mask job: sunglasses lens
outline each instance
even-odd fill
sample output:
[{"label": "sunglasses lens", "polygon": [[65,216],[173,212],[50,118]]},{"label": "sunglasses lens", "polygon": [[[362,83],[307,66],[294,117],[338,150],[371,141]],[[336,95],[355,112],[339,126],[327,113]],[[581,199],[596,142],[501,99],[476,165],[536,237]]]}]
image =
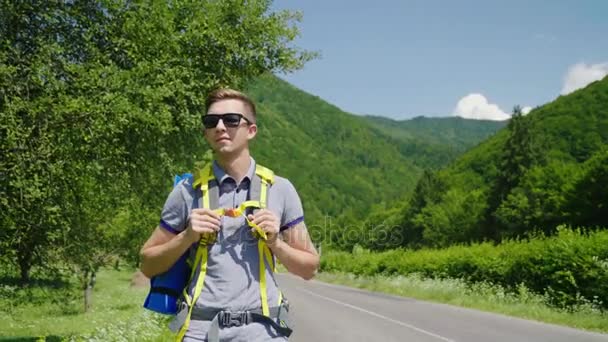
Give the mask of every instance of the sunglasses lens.
[{"label": "sunglasses lens", "polygon": [[204,127],[207,128],[212,128],[216,127],[219,121],[220,117],[216,115],[204,115],[202,119]]},{"label": "sunglasses lens", "polygon": [[229,127],[235,127],[239,125],[241,118],[242,117],[238,114],[227,114],[223,115],[222,119],[225,125]]}]

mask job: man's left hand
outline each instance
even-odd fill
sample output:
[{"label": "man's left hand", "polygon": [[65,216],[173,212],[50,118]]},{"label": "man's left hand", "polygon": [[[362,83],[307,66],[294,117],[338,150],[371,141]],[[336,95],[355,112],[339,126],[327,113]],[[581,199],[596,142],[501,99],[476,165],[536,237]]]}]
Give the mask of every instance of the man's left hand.
[{"label": "man's left hand", "polygon": [[270,246],[275,245],[280,229],[280,222],[278,217],[271,211],[267,209],[261,209],[253,215],[248,215],[248,219],[260,227],[266,233],[267,237],[266,243]]}]

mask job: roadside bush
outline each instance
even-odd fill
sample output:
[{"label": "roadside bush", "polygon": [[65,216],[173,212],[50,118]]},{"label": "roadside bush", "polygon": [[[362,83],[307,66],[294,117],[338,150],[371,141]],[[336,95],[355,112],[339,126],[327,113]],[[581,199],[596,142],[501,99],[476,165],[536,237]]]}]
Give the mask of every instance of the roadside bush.
[{"label": "roadside bush", "polygon": [[546,295],[550,304],[561,307],[591,304],[608,309],[608,231],[602,230],[587,232],[580,229],[572,229],[561,226],[556,235],[549,237],[538,235],[525,240],[509,240],[495,246],[490,243],[483,243],[466,246],[454,246],[443,249],[404,250],[400,249],[376,253],[356,247],[353,253],[326,251],[321,259],[321,271],[347,272],[357,275],[406,275],[415,273],[428,278],[452,278],[461,279],[469,283],[483,282],[502,286],[516,292],[518,286],[523,285],[537,294]]}]

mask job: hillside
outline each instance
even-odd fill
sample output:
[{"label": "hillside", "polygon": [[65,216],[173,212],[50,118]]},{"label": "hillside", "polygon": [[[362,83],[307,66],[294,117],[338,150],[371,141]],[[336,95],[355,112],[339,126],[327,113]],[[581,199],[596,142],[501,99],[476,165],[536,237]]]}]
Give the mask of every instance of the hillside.
[{"label": "hillside", "polygon": [[566,96],[560,96],[556,100],[534,110],[528,116],[515,116],[507,127],[460,157],[448,167],[436,173],[427,173],[421,179],[409,203],[394,216],[404,240],[402,246],[444,246],[452,244],[486,239],[495,240],[526,235],[532,232],[554,233],[557,226],[563,224],[592,227],[608,227],[608,194],[603,190],[608,182],[608,77]]},{"label": "hillside", "polygon": [[382,118],[372,119],[354,115],[343,111],[316,96],[307,93],[274,76],[267,75],[250,84],[247,91],[254,99],[258,106],[259,135],[253,146],[253,152],[259,162],[270,166],[278,173],[291,179],[296,186],[303,200],[309,223],[319,227],[330,222],[334,223],[339,216],[366,217],[371,206],[382,206],[404,198],[412,191],[424,168],[439,168],[468,147],[472,146],[496,130],[502,123],[480,122],[456,118],[444,119],[417,119],[399,122],[400,132],[391,132],[388,127],[382,128]]},{"label": "hillside", "polygon": [[307,93],[274,76],[267,75],[256,80],[246,89],[258,105],[260,133],[253,146],[253,153],[259,161],[272,167],[277,173],[290,178],[296,186],[303,200],[309,223],[319,226],[344,214],[356,217],[365,217],[372,206],[380,206],[403,198],[412,191],[424,168],[436,168],[446,165],[449,160],[495,131],[500,124],[484,122],[478,123],[462,119],[416,119],[399,123],[403,128],[399,135],[372,123],[371,119],[347,113],[317,97]]},{"label": "hillside", "polygon": [[363,216],[366,208],[375,203],[394,200],[411,191],[422,171],[403,155],[387,135],[371,128],[364,122],[315,96],[308,94],[273,76],[267,76],[261,78],[250,86],[248,91],[258,104],[259,135],[254,144],[253,153],[259,162],[272,167],[277,173],[290,178],[300,192],[310,223],[322,224],[326,216],[333,219],[348,210]]},{"label": "hillside", "polygon": [[463,153],[489,137],[506,125],[507,121],[476,120],[466,119],[459,117],[443,117],[439,118],[423,117],[417,117],[412,119],[399,121],[388,118],[375,116],[365,116],[364,118],[369,124],[399,141],[400,151],[414,161],[416,165],[426,168],[437,168],[445,165]]}]

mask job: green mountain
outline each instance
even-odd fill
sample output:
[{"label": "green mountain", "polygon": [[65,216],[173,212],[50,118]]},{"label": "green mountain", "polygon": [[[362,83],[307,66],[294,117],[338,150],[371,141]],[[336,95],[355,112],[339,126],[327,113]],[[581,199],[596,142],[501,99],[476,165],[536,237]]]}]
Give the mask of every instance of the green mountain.
[{"label": "green mountain", "polygon": [[418,117],[412,119],[399,121],[388,118],[375,116],[364,117],[369,124],[399,141],[399,150],[406,156],[413,160],[415,164],[424,168],[437,168],[445,165],[463,153],[489,137],[506,125],[506,121],[476,120],[466,119],[459,117],[444,117],[440,118]]},{"label": "green mountain", "polygon": [[515,115],[506,128],[464,154],[446,168],[434,173],[425,173],[418,183],[408,203],[392,217],[404,239],[400,246],[442,246],[479,240],[500,240],[504,238],[524,236],[534,232],[553,234],[559,224],[592,227],[608,227],[608,192],[604,191],[608,183],[608,77],[571,94],[559,97],[554,101],[536,109],[526,116]]},{"label": "green mountain", "polygon": [[[426,166],[442,167],[449,158],[433,158],[430,151],[441,151],[446,156],[451,156],[482,139],[500,125],[495,123],[467,123],[462,119],[419,119],[399,123],[404,127],[401,133],[395,135],[373,123],[372,119],[349,114],[317,97],[307,93],[274,76],[264,76],[252,83],[246,91],[257,101],[259,134],[252,148],[257,160],[292,180],[301,195],[309,223],[324,228],[340,216],[365,217],[372,206],[380,207],[403,198],[412,191]],[[407,132],[417,130],[421,131],[406,137]],[[415,146],[421,146],[421,150],[416,150]],[[468,132],[475,132],[471,138]],[[317,230],[326,233],[327,229]]]},{"label": "green mountain", "polygon": [[247,91],[257,102],[259,133],[254,144],[252,152],[259,162],[272,168],[276,173],[290,178],[300,193],[310,222],[318,225],[324,223],[326,219],[334,219],[348,211],[360,216],[365,216],[367,207],[381,202],[396,200],[412,190],[422,170],[402,154],[390,138],[380,131],[372,129],[358,117],[347,113],[315,96],[308,94],[273,76],[265,76],[253,83]]}]

